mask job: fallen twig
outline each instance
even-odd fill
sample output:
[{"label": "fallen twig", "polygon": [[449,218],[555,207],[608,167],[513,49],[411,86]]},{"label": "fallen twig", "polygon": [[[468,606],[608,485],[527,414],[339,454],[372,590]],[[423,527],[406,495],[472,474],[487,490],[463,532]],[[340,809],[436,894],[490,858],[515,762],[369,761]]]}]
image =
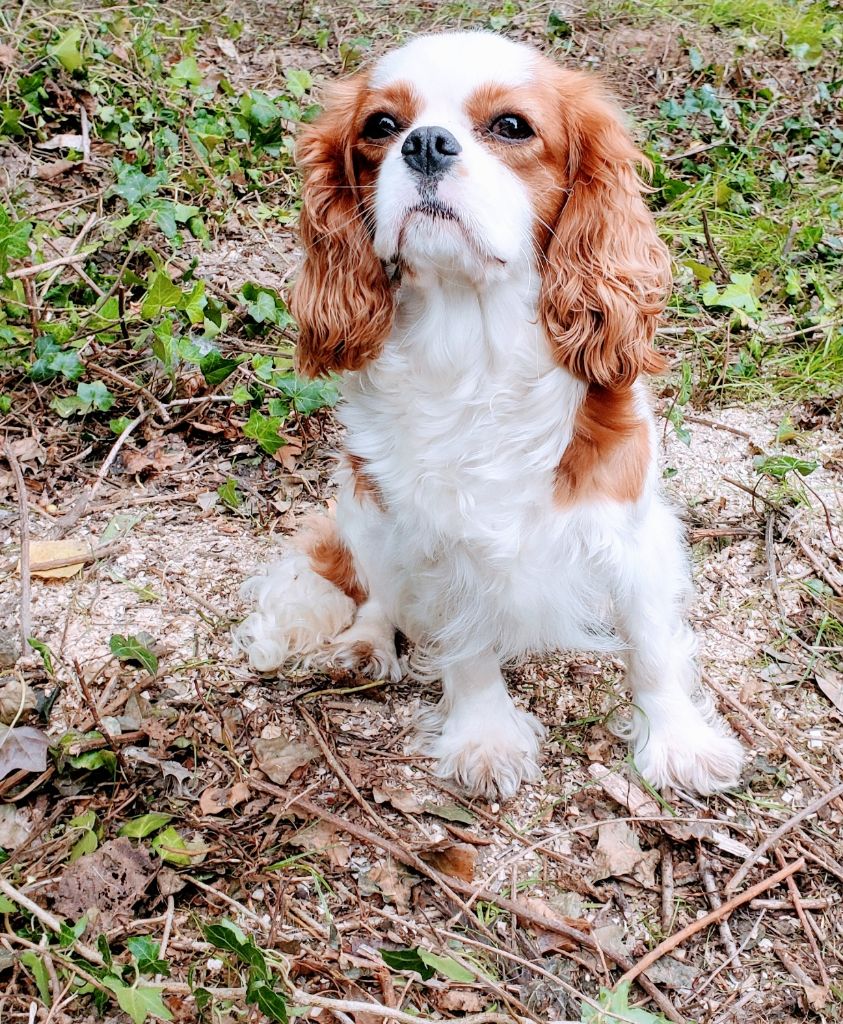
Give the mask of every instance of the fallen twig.
[{"label": "fallen twig", "polygon": [[673,926],[675,910],[674,905],[674,868],[671,844],[666,839],[661,846],[661,858],[660,862],[661,870],[661,908],[662,928],[663,934],[668,934]]},{"label": "fallen twig", "polygon": [[13,270],[7,272],[6,277],[10,279],[26,279],[37,275],[42,272],[51,270],[55,268],[82,261],[88,257],[83,254],[70,254],[37,264],[23,267]]},{"label": "fallen twig", "polygon": [[745,431],[727,424],[694,414],[683,411],[683,419],[688,422],[699,425],[722,431],[727,432],[748,440],[753,440],[752,435]]},{"label": "fallen twig", "polygon": [[[782,750],[790,760],[802,770],[823,792],[827,793],[831,789],[828,781],[822,776],[780,734],[776,734],[770,729],[748,708],[712,678],[708,677],[705,684],[716,693],[735,710],[744,716],[774,747]],[[839,809],[843,809],[843,802],[837,797],[837,805]]]},{"label": "fallen twig", "polygon": [[[700,875],[712,910],[719,910],[722,906],[722,902],[710,864],[701,851],[698,860]],[[721,939],[730,961],[740,966],[738,958],[738,950],[727,919],[723,918],[718,923]]]},{"label": "fallen twig", "polygon": [[20,629],[22,640],[22,653],[26,652],[29,638],[31,634],[31,569],[29,557],[29,523],[25,483],[20,465],[10,446],[6,445],[4,450],[6,458],[12,470],[16,485],[19,511],[20,563],[21,590],[20,607]]},{"label": "fallen twig", "polygon": [[30,572],[38,572],[67,567],[71,565],[85,564],[113,556],[126,550],[127,545],[124,541],[120,541],[94,548],[89,551],[38,562],[30,563]]},{"label": "fallen twig", "polygon": [[729,273],[724,265],[714,244],[709,225],[707,214],[705,209],[701,207],[701,218],[707,247],[725,283],[729,281]]},{"label": "fallen twig", "polygon": [[782,837],[807,818],[814,814],[831,801],[843,796],[843,782],[834,788],[818,797],[804,808],[793,815],[765,839],[757,849],[745,860],[725,886],[726,892],[734,892],[742,882],[754,864],[779,842]]},{"label": "fallen twig", "polygon": [[100,488],[110,468],[123,445],[135,428],[141,424],[149,415],[149,411],[144,411],[125,427],[114,443],[99,471],[92,486],[85,491],[70,510],[56,522],[60,533],[65,533],[81,519],[86,509]]},{"label": "fallen twig", "polygon": [[636,980],[645,971],[661,958],[682,944],[693,935],[728,916],[737,908],[805,867],[805,857],[801,857],[789,865],[724,903],[719,908],[692,922],[675,934],[666,939],[652,950],[623,975],[620,982]]},{"label": "fallen twig", "polygon": [[[793,906],[799,919],[818,968],[822,985],[827,991],[830,985],[830,980],[817,943],[813,928],[810,923],[797,885],[792,876],[787,879],[787,884]],[[786,863],[782,851],[777,848],[774,852],[781,866]]]},{"label": "fallen twig", "polygon": [[[559,918],[538,913],[519,901],[505,898],[496,893],[452,877],[445,883],[440,875],[417,857],[397,844],[321,807],[309,799],[299,797],[291,800],[285,790],[274,784],[249,775],[248,783],[254,789],[288,802],[290,807],[322,819],[338,830],[353,836],[361,841],[382,849],[402,864],[412,867],[436,883],[447,893],[449,889],[470,897],[479,898],[493,903],[503,910],[536,927],[562,935],[583,947],[613,962],[624,970],[634,970],[632,963],[621,954],[602,947],[595,939]],[[671,1002],[648,978],[642,978],[639,983],[664,1014],[677,1024],[684,1024],[684,1019]],[[463,901],[456,899],[457,906]]]},{"label": "fallen twig", "polygon": [[[0,875],[0,892],[13,902],[35,917],[52,932],[59,934],[62,929],[63,921],[31,900]],[[71,944],[72,948],[90,962],[102,967],[105,962],[101,954],[95,949],[75,938]]]}]

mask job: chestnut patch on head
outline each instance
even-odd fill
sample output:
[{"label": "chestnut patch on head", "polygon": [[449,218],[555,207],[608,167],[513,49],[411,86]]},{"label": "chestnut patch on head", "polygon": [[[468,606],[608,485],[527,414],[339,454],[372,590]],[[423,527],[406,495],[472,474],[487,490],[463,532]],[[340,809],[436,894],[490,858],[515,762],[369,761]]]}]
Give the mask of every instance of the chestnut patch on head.
[{"label": "chestnut patch on head", "polygon": [[296,361],[301,372],[310,377],[332,372],[357,370],[379,354],[394,320],[394,289],[373,249],[371,220],[377,171],[394,136],[370,137],[393,124],[398,128],[412,121],[417,101],[410,86],[398,84],[382,90],[370,90],[367,74],[361,73],[334,85],[327,96],[323,113],[302,131],[296,154],[303,174],[302,201],[299,229],[305,257],[293,291],[291,309],[300,327]]}]

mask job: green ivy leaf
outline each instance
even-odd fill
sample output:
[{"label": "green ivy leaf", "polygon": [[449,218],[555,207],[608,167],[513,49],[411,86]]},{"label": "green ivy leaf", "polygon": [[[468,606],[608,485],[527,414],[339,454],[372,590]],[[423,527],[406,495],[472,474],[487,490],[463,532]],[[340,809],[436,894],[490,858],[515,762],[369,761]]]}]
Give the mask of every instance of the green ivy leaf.
[{"label": "green ivy leaf", "polygon": [[129,987],[113,975],[106,975],[102,980],[103,984],[115,994],[119,1005],[131,1018],[135,1024],[142,1024],[150,1015],[166,1021],[172,1020],[172,1015],[163,1002],[161,988],[148,986],[137,986]]},{"label": "green ivy leaf", "polygon": [[583,1004],[581,1010],[581,1024],[616,1024],[618,1018],[638,1024],[667,1024],[666,1018],[659,1014],[655,1014],[649,1011],[629,1006],[629,983],[625,982],[618,985],[615,990],[601,988],[598,999],[601,1009],[599,1010],[587,1004]]},{"label": "green ivy leaf", "polygon": [[117,758],[112,750],[102,749],[103,750],[89,751],[81,754],[68,757],[68,763],[75,769],[92,771],[100,769],[104,769],[115,775],[117,764]]},{"label": "green ivy leaf", "polygon": [[27,950],[19,954],[19,961],[30,970],[34,979],[42,1002],[49,1008],[52,1004],[52,996],[49,973],[41,957],[35,951]]},{"label": "green ivy leaf", "polygon": [[159,830],[171,820],[173,815],[162,812],[150,812],[123,823],[118,831],[118,835],[133,838],[143,838]]},{"label": "green ivy leaf", "polygon": [[713,281],[706,282],[701,289],[701,297],[705,305],[729,308],[749,314],[758,314],[762,311],[756,295],[754,277],[748,273],[735,273],[730,275],[730,283],[720,292]]},{"label": "green ivy leaf", "polygon": [[182,291],[171,280],[164,270],[158,270],[153,274],[141,307],[141,316],[147,320],[153,320],[164,310],[179,308],[184,297]]},{"label": "green ivy leaf", "polygon": [[310,72],[306,70],[296,69],[286,69],[284,73],[288,89],[291,95],[300,100],[308,90],[312,89],[313,81]]},{"label": "green ivy leaf", "polygon": [[61,37],[58,43],[49,50],[50,54],[56,57],[65,70],[72,72],[79,70],[84,66],[84,59],[79,47],[82,33],[77,27],[67,30]]},{"label": "green ivy leaf", "polygon": [[0,894],[0,913],[5,914],[17,913],[19,910],[18,906],[5,895]]},{"label": "green ivy leaf", "polygon": [[150,936],[135,936],[127,939],[126,944],[136,962],[137,969],[140,974],[160,974],[169,976],[170,972],[169,962],[159,957],[160,949],[160,944]]},{"label": "green ivy leaf", "polygon": [[92,830],[85,830],[78,841],[72,847],[69,858],[71,864],[86,854],[94,852],[97,849],[99,842],[96,832]]},{"label": "green ivy leaf", "polygon": [[273,376],[272,383],[276,387],[291,400],[294,410],[303,415],[308,415],[320,409],[334,406],[338,399],[338,390],[336,382],[331,379],[315,380],[309,381],[292,374]]},{"label": "green ivy leaf", "polygon": [[241,360],[224,358],[221,354],[215,351],[211,351],[201,359],[199,366],[206,381],[210,387],[216,387],[224,381],[237,369]]},{"label": "green ivy leaf", "polygon": [[243,428],[245,436],[254,439],[262,449],[270,455],[274,455],[276,451],[286,443],[279,435],[278,432],[283,422],[281,418],[277,416],[266,417],[257,410],[253,409],[247,422]]},{"label": "green ivy leaf", "polygon": [[282,995],[274,990],[270,982],[260,977],[254,979],[250,977],[246,995],[247,1003],[255,1004],[266,1017],[281,1024],[288,1024],[288,1015],[286,1001]]},{"label": "green ivy leaf", "polygon": [[200,85],[202,81],[202,75],[195,57],[190,56],[182,59],[175,64],[171,70],[170,75],[170,80],[173,84],[181,86],[189,85],[194,86]]},{"label": "green ivy leaf", "polygon": [[207,852],[206,847],[202,843],[189,844],[174,826],[170,826],[159,832],[152,842],[152,847],[163,861],[182,867],[190,866],[194,860]]},{"label": "green ivy leaf", "polygon": [[150,197],[156,194],[160,186],[166,182],[167,176],[163,171],[151,176],[145,174],[142,170],[131,164],[122,164],[117,167],[116,176],[117,180],[110,190],[110,194],[115,194],[122,197],[131,207],[142,199]]},{"label": "green ivy leaf", "polygon": [[109,410],[113,405],[115,400],[113,395],[102,381],[95,381],[90,383],[80,382],[77,387],[77,395],[81,401],[87,405],[88,409],[93,408],[104,412]]},{"label": "green ivy leaf", "polygon": [[790,472],[794,472],[803,477],[810,475],[818,468],[819,464],[816,460],[806,460],[793,456],[776,455],[772,456],[756,456],[753,460],[753,466],[758,474],[765,474],[782,481]]},{"label": "green ivy leaf", "polygon": [[184,309],[191,323],[195,325],[199,325],[203,323],[208,302],[205,292],[205,281],[200,279],[195,284],[191,292],[185,297],[184,304]]},{"label": "green ivy leaf", "polygon": [[390,950],[381,948],[380,953],[385,963],[390,967],[396,970],[414,971],[419,974],[422,980],[426,981],[433,977],[435,969],[424,961],[417,947],[398,950]]},{"label": "green ivy leaf", "polygon": [[232,953],[239,959],[250,966],[255,973],[253,977],[269,979],[270,974],[263,951],[257,946],[252,938],[247,936],[237,925],[226,918],[216,923],[204,926],[203,931],[206,940],[219,949]]},{"label": "green ivy leaf", "polygon": [[122,417],[113,418],[109,420],[109,428],[113,434],[118,435],[122,434],[132,421],[129,417],[122,416]]},{"label": "green ivy leaf", "polygon": [[219,497],[228,508],[235,509],[239,508],[243,504],[243,499],[238,490],[236,480],[230,476],[223,485],[218,486],[217,493]]},{"label": "green ivy leaf", "polygon": [[431,968],[445,977],[453,981],[463,983],[470,983],[476,980],[476,976],[451,957],[438,955],[419,948],[418,953],[421,960]]},{"label": "green ivy leaf", "polygon": [[48,676],[52,676],[54,671],[52,652],[47,644],[33,637],[29,637],[27,641],[30,646],[40,655],[45,671]]},{"label": "green ivy leaf", "polygon": [[135,636],[124,636],[115,634],[110,637],[109,645],[111,652],[122,662],[131,662],[140,664],[151,675],[155,675],[158,669],[158,660],[155,654]]},{"label": "green ivy leaf", "polygon": [[239,406],[250,404],[253,400],[253,396],[249,389],[243,383],[237,383],[232,390],[231,396],[234,403]]}]

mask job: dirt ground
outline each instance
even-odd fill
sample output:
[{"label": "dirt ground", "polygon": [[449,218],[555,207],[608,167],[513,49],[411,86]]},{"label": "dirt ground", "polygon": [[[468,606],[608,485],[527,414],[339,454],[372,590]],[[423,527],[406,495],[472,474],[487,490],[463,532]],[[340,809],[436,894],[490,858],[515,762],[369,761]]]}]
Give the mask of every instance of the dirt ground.
[{"label": "dirt ground", "polygon": [[[409,680],[393,685],[352,678],[258,678],[233,647],[231,628],[246,611],[237,593],[241,581],[273,558],[300,518],[331,501],[330,467],[335,431],[328,413],[294,422],[277,460],[256,456],[252,445],[217,447],[212,435],[138,431],[108,470],[68,535],[101,555],[64,579],[32,579],[31,630],[53,652],[53,670],[20,647],[19,519],[13,473],[0,470],[0,702],[16,702],[23,679],[42,702],[53,697],[48,720],[32,717],[65,751],[43,774],[0,780],[0,838],[22,893],[69,922],[88,913],[84,942],[103,932],[116,950],[132,935],[152,935],[172,972],[163,989],[167,1010],[179,1021],[198,1020],[195,989],[209,992],[205,1020],[260,1020],[238,968],[208,939],[207,923],[229,917],[273,956],[288,1003],[312,1019],[369,1022],[417,1019],[578,1021],[594,1000],[662,941],[669,946],[632,988],[629,1003],[674,1020],[727,1021],[843,1020],[843,799],[827,797],[843,774],[843,676],[834,666],[841,650],[843,448],[835,406],[820,401],[770,402],[687,409],[688,445],[665,427],[661,454],[666,488],[687,521],[697,593],[692,612],[705,682],[750,753],[740,791],[708,802],[645,788],[608,721],[628,700],[619,665],[582,655],[531,661],[508,670],[513,692],[551,730],[542,757],[543,780],[503,806],[468,800],[432,775],[430,764],[405,752],[415,707],[437,697]],[[103,465],[80,444],[74,471],[57,467],[61,428],[47,426],[13,442],[31,494],[28,515],[32,540],[49,539]],[[244,279],[283,288],[296,264],[292,229],[258,230],[247,221],[232,223],[209,250],[196,249],[201,274],[231,291]],[[80,1000],[48,1014],[9,945],[0,945],[0,1021],[76,1022],[95,1018]],[[639,54],[623,88],[632,105],[654,84],[640,69],[653,61],[653,38],[620,26],[601,41],[600,56],[617,82],[629,48]],[[283,46],[252,51],[244,41],[228,72],[267,87],[292,56]],[[148,812],[167,813],[178,835],[155,859],[152,833],[130,847],[118,829]],[[156,673],[113,657],[113,635],[139,637],[158,657]],[[780,454],[817,462],[814,472],[782,481],[759,472],[757,460]],[[429,976],[384,961],[381,951],[419,949],[448,958]],[[313,50],[292,55],[319,76],[334,73]],[[234,476],[244,502],[230,509],[216,492]],[[112,767],[77,760],[104,750],[115,753]],[[72,853],[86,830],[95,832],[98,849]],[[653,401],[664,411],[676,395],[656,386]],[[716,910],[731,898],[737,906],[720,921]],[[71,824],[93,810],[96,826]],[[130,1019],[111,1007],[108,1020]]]}]

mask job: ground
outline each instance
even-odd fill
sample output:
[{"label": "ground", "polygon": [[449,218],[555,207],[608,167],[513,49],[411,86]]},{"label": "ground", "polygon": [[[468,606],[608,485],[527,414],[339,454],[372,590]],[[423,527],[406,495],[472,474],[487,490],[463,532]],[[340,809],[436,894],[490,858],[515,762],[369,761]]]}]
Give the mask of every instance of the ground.
[{"label": "ground", "polygon": [[[836,295],[841,276],[839,13],[834,5],[659,1],[647,5],[445,4],[202,5],[188,10],[23,3],[0,12],[0,179],[6,211],[0,224],[0,723],[0,799],[0,1021],[285,1020],[294,1013],[324,1020],[565,1020],[836,1021],[843,1018],[843,797],[843,728],[840,396],[843,392],[843,335]],[[468,800],[405,750],[415,707],[436,695],[417,683],[293,676],[264,680],[250,671],[232,642],[240,581],[271,559],[302,516],[331,504],[332,386],[305,387],[289,370],[295,331],[284,302],[295,265],[296,179],[290,156],[294,122],[311,117],[321,84],[418,30],[472,25],[508,32],[609,78],[654,164],[652,207],[676,258],[676,291],[658,338],[671,366],[651,387],[662,430],[663,485],[686,519],[697,593],[692,609],[705,684],[750,753],[740,790],[708,802],[647,788],[609,724],[628,702],[619,665],[582,655],[534,660],[508,670],[515,698],[549,726],[541,781],[504,805]],[[80,260],[32,275],[25,267],[77,252]]]}]

